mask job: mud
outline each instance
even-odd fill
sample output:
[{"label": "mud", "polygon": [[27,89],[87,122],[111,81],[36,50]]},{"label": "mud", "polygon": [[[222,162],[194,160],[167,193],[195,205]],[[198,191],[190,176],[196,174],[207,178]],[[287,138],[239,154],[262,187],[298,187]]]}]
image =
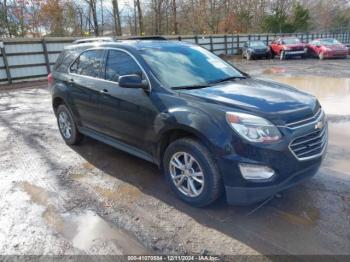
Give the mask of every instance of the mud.
[{"label": "mud", "polygon": [[[192,208],[178,200],[170,190],[158,169],[151,164],[88,138],[80,146],[70,147],[64,143],[59,135],[51,107],[49,91],[44,88],[31,87],[20,89],[0,91],[0,199],[0,254],[60,255],[95,254],[263,254],[292,254],[296,255],[311,254],[339,254],[350,255],[350,146],[350,122],[332,118],[329,124],[329,144],[327,156],[318,174],[311,179],[283,193],[281,197],[272,199],[268,204],[251,213],[257,206],[240,207],[228,206],[223,198],[207,208]],[[285,78],[297,76],[293,83],[301,88],[313,92],[299,77],[310,76],[321,76],[312,69],[302,73],[306,65],[297,64],[292,67],[291,61],[263,62],[274,67],[282,67],[286,70],[263,71],[267,68],[260,60],[241,64],[258,77],[269,75]],[[332,91],[320,78],[319,82],[327,91],[314,91],[322,100],[323,94]],[[338,84],[344,84],[342,79],[350,78],[347,71],[340,69]],[[320,65],[323,77],[334,77],[334,73]],[[349,68],[349,61],[339,61],[324,62],[333,63]],[[337,86],[336,91],[341,93],[340,97],[345,97],[348,91]]]}]

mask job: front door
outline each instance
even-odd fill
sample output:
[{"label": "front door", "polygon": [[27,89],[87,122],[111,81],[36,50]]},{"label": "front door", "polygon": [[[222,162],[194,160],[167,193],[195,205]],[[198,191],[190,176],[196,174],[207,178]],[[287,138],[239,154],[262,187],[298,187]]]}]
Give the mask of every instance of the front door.
[{"label": "front door", "polygon": [[108,135],[130,145],[151,153],[150,146],[147,142],[153,134],[153,128],[154,120],[157,114],[157,110],[152,102],[152,98],[156,94],[147,92],[140,88],[123,88],[118,85],[119,76],[133,74],[137,74],[145,78],[144,74],[140,67],[136,62],[134,58],[124,51],[114,49],[110,49],[107,54],[104,73],[106,81],[105,80],[104,91],[100,96],[99,102],[101,110],[101,117],[103,117],[103,133]]}]

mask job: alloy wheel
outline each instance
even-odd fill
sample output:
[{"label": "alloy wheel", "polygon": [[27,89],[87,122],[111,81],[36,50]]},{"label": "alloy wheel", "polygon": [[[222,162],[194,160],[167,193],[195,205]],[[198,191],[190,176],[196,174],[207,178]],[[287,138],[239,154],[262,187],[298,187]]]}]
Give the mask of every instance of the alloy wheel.
[{"label": "alloy wheel", "polygon": [[59,127],[62,134],[65,139],[70,139],[72,135],[72,124],[69,117],[68,116],[66,112],[63,111],[59,113],[58,118]]},{"label": "alloy wheel", "polygon": [[172,181],[178,190],[183,194],[189,197],[198,197],[202,193],[204,186],[205,181],[202,169],[198,162],[193,156],[186,152],[177,152],[172,156],[170,160],[169,169]]}]

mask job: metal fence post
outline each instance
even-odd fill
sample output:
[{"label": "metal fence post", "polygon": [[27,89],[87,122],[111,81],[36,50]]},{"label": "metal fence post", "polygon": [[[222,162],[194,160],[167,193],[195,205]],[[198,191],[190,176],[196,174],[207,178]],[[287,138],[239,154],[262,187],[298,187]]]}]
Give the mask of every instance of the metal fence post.
[{"label": "metal fence post", "polygon": [[234,43],[234,38],[232,33],[231,35],[231,55],[234,55],[234,44],[233,41]]},{"label": "metal fence post", "polygon": [[12,84],[12,79],[10,70],[8,62],[7,57],[5,50],[4,42],[0,42],[0,50],[2,55],[5,68],[7,78],[8,82],[8,84]]},{"label": "metal fence post", "polygon": [[210,50],[212,53],[214,49],[213,46],[213,42],[212,35],[209,36],[210,42]]},{"label": "metal fence post", "polygon": [[229,54],[228,53],[227,46],[227,36],[225,33],[224,37],[224,41],[225,55]]},{"label": "metal fence post", "polygon": [[48,75],[50,72],[51,74],[51,71],[49,59],[47,50],[47,46],[46,43],[45,38],[42,38],[42,46],[45,59],[45,61]]},{"label": "metal fence post", "polygon": [[269,45],[269,34],[267,34],[266,37],[266,44]]},{"label": "metal fence post", "polygon": [[178,36],[178,41],[182,41],[182,40],[181,36]]},{"label": "metal fence post", "polygon": [[237,34],[237,55],[239,55],[240,47],[240,36],[241,35]]},{"label": "metal fence post", "polygon": [[195,42],[198,46],[198,35],[196,35],[194,36]]}]

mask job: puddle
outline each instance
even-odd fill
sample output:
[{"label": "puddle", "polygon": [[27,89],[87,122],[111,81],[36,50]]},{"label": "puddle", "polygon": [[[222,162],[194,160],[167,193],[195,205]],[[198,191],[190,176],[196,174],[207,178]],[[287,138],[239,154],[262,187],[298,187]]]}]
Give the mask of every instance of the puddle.
[{"label": "puddle", "polygon": [[291,76],[273,75],[269,75],[265,77],[272,80],[290,85],[308,93],[315,95],[319,100],[327,113],[337,115],[350,115],[350,78],[336,78],[317,76]]},{"label": "puddle", "polygon": [[274,74],[285,73],[286,71],[287,70],[283,67],[272,67],[267,69],[266,69],[261,73],[266,74]]},{"label": "puddle", "polygon": [[[22,182],[19,185],[30,197],[33,202],[42,206],[46,207],[46,209],[43,213],[42,216],[46,224],[52,228],[62,236],[71,242],[74,247],[89,252],[92,247],[97,247],[99,251],[101,247],[105,247],[107,243],[112,243],[114,247],[118,250],[118,254],[149,254],[148,250],[141,245],[136,239],[127,233],[127,232],[115,227],[93,212],[91,211],[86,211],[82,213],[60,213],[54,205],[50,198],[50,194],[44,188],[33,185],[28,182]],[[121,195],[128,192],[125,190],[119,190]]]},{"label": "puddle", "polygon": [[88,211],[84,213],[75,215],[70,214],[63,216],[64,222],[64,227],[61,233],[64,237],[72,242],[73,246],[82,250],[89,250],[98,243],[104,244],[107,241],[112,241],[123,254],[145,254],[150,253],[145,248],[132,238],[125,232],[111,225],[99,216],[91,211]]}]

